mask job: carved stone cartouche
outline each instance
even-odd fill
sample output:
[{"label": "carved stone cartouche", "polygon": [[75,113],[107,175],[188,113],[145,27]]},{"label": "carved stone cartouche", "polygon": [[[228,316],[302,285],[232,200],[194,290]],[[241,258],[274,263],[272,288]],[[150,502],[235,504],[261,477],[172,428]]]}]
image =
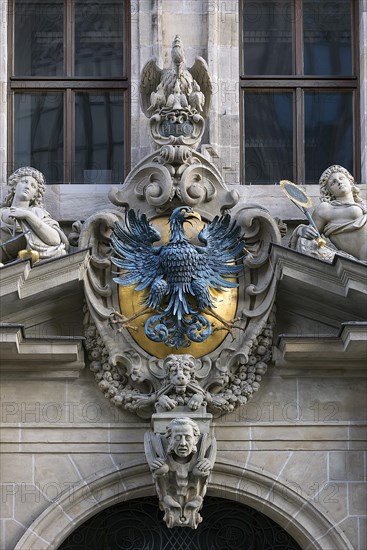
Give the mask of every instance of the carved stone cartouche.
[{"label": "carved stone cartouche", "polygon": [[[81,227],[79,247],[91,249],[90,261],[84,278],[85,298],[85,327],[87,360],[101,391],[115,406],[152,420],[152,431],[145,433],[145,452],[168,527],[181,526],[196,528],[201,521],[200,512],[209,476],[215,461],[216,444],[210,428],[212,419],[244,405],[258,389],[271,359],[274,319],[274,303],[277,281],[269,257],[269,243],[282,241],[277,223],[262,206],[239,204],[239,195],[227,187],[215,165],[194,149],[202,134],[210,103],[211,85],[205,62],[199,58],[191,69],[187,69],[180,40],[176,37],[173,46],[171,68],[159,69],[154,61],[149,61],[142,72],[141,99],[143,111],[150,119],[151,135],[161,149],[144,158],[130,173],[121,187],[112,189],[109,196],[114,208],[92,215]],[[149,244],[149,253],[142,262],[142,270],[147,274],[160,250],[168,250],[166,242],[176,246],[177,257],[169,256],[167,265],[177,274],[177,281],[187,273],[186,267],[193,264],[191,256],[193,249],[204,255],[209,232],[217,226],[215,254],[220,246],[227,266],[222,275],[225,280],[238,273],[238,288],[229,289],[227,294],[214,289],[216,316],[209,315],[212,330],[203,341],[190,340],[189,355],[183,343],[173,354],[168,341],[153,342],[143,334],[147,318],[139,319],[142,305],[156,306],[153,310],[168,307],[167,272],[160,267],[152,281],[133,282],[137,270],[129,264],[136,245],[132,233],[141,235],[138,248]],[[188,291],[187,314],[202,315],[204,300],[200,301],[201,291],[207,299],[209,275],[202,287],[198,288],[199,270],[181,287],[183,297]],[[193,219],[189,247],[181,230],[172,238],[172,227],[179,215],[193,214],[193,208],[206,225],[199,227]],[[233,327],[217,325],[222,306],[226,299],[230,304],[230,320],[236,319]],[[116,315],[129,320],[130,327],[123,324],[116,331]],[[185,314],[184,299],[173,306],[174,317],[181,306]],[[224,221],[229,209],[236,226]],[[123,278],[131,287],[116,284],[116,280]],[[239,237],[238,244],[231,245],[235,233]],[[153,303],[160,291],[164,298]],[[149,291],[154,287],[158,294],[150,296]],[[125,301],[131,305],[128,316]],[[134,334],[140,331],[145,340]],[[169,224],[169,234],[163,232]]]}]

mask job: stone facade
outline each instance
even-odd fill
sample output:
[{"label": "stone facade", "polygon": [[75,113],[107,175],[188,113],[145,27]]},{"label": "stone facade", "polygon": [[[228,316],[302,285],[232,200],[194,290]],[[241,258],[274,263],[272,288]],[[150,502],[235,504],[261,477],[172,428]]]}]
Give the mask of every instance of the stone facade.
[{"label": "stone facade", "polygon": [[[218,447],[217,458],[206,494],[237,500],[264,512],[286,529],[303,548],[342,549],[365,549],[366,463],[365,438],[366,399],[365,352],[365,324],[359,321],[364,315],[364,266],[340,258],[335,265],[327,265],[279,246],[273,249],[272,259],[279,282],[277,305],[277,337],[273,366],[269,369],[255,398],[243,408],[217,419],[214,426]],[[81,340],[83,315],[80,282],[86,267],[88,253],[84,251],[29,268],[28,261],[1,269],[3,322],[1,344],[2,366],[1,384],[2,398],[2,549],[56,548],[69,533],[92,514],[113,503],[155,493],[144,455],[143,437],[150,424],[114,407],[99,391],[90,372],[84,366]]]},{"label": "stone facade", "polygon": [[[143,157],[154,150],[148,131],[148,121],[141,111],[139,103],[139,83],[140,73],[147,60],[155,56],[159,65],[166,66],[173,36],[181,34],[186,46],[186,55],[189,67],[197,55],[201,55],[207,60],[214,84],[214,93],[210,118],[203,140],[202,152],[217,164],[226,182],[236,187],[244,199],[259,202],[275,216],[279,216],[286,220],[299,220],[299,211],[285,197],[279,196],[279,188],[268,186],[241,186],[239,135],[240,131],[239,60],[239,4],[237,0],[190,1],[168,0],[131,0],[131,167],[135,166]],[[67,223],[83,219],[108,205],[106,185],[75,185],[50,185],[46,205],[52,217]],[[367,184],[367,165],[366,156],[367,68],[367,33],[366,29],[367,7],[366,0],[359,2],[360,23],[360,65],[361,87],[360,109],[361,147],[361,185],[365,196]],[[0,184],[5,187],[7,172],[7,63],[7,0],[1,1],[0,82],[2,90],[0,138]],[[318,197],[318,186],[306,186],[310,197]]]},{"label": "stone facade", "polygon": [[[268,515],[292,535],[304,550],[367,549],[366,495],[367,491],[366,413],[365,267],[340,257],[330,266],[277,245],[271,248],[271,262],[278,281],[277,320],[274,359],[255,397],[244,407],[215,420],[214,427],[218,454],[206,494],[243,502]],[[89,259],[87,250],[33,266],[27,261],[0,270],[2,295],[0,352],[1,356],[1,483],[1,550],[56,549],[75,528],[98,511],[117,502],[154,494],[154,487],[144,454],[143,438],[150,423],[113,406],[100,392],[91,373],[85,366],[82,341],[84,316],[82,282]],[[239,186],[238,1],[210,2],[167,0],[131,1],[132,59],[132,152],[133,166],[154,149],[148,137],[147,120],[141,113],[138,98],[139,73],[147,60],[155,54],[161,67],[168,60],[163,57],[170,49],[173,35],[183,32],[189,66],[198,54],[207,59],[217,91],[210,116],[202,152],[217,163],[228,184],[239,191],[244,202],[255,202],[269,209],[272,215],[288,220],[300,218],[294,206],[269,186]],[[108,186],[55,185],[47,187],[46,205],[54,218],[65,224],[86,217],[108,205]],[[361,56],[361,119],[363,188],[367,182],[366,147],[366,87],[367,1],[360,2]],[[6,4],[3,0],[0,35],[0,75],[3,93],[0,109],[0,158],[3,183],[6,178]],[[309,187],[310,195],[318,195],[318,189]]]}]

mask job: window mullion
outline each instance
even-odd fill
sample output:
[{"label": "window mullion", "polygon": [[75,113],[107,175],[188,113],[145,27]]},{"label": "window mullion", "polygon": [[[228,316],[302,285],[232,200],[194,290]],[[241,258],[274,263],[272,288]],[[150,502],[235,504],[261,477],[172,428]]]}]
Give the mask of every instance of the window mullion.
[{"label": "window mullion", "polygon": [[75,153],[75,94],[73,90],[67,89],[64,96],[64,124],[65,132],[64,155],[64,175],[65,183],[69,183],[73,182],[74,175]]},{"label": "window mullion", "polygon": [[[64,93],[64,179],[65,183],[69,183],[73,182],[74,178],[75,148],[75,95],[72,89],[68,87]],[[75,29],[74,13],[75,9],[74,0],[65,0],[65,15],[64,19],[65,25],[65,43],[64,47],[65,63],[65,72],[66,78],[74,77],[74,69],[75,65],[74,61],[75,41],[75,36],[74,27]]]},{"label": "window mullion", "polygon": [[360,72],[359,65],[360,55],[359,32],[359,9],[358,2],[352,2],[351,16],[352,18],[351,22],[352,30],[352,74],[357,76],[357,85],[353,95],[353,124],[354,132],[353,141],[354,139],[353,148],[354,152],[353,159],[353,172],[357,182],[361,177],[361,160],[360,156],[361,148],[361,128],[360,123],[361,117],[360,92],[361,94],[360,81]]},{"label": "window mullion", "polygon": [[12,90],[8,95],[8,120],[7,137],[9,146],[8,153],[8,173],[10,174],[14,169],[14,93]]},{"label": "window mullion", "polygon": [[353,127],[354,131],[353,138],[353,149],[354,153],[353,158],[353,172],[356,180],[359,181],[361,177],[361,173],[360,166],[361,168],[360,156],[359,152],[361,151],[361,128],[359,123],[361,115],[360,110],[360,98],[359,87],[353,92]]},{"label": "window mullion", "polygon": [[295,75],[303,75],[304,70],[303,65],[303,21],[302,0],[294,0],[294,16],[293,37],[293,41],[295,56]]},{"label": "window mullion", "polygon": [[65,40],[64,45],[65,69],[65,74],[68,78],[74,75],[74,9],[74,0],[65,0],[64,29]]},{"label": "window mullion", "polygon": [[295,179],[297,184],[302,184],[305,180],[304,153],[304,96],[302,88],[296,88],[295,93],[294,111],[295,129],[294,133],[295,147],[295,157],[294,157],[296,169],[295,170]]}]

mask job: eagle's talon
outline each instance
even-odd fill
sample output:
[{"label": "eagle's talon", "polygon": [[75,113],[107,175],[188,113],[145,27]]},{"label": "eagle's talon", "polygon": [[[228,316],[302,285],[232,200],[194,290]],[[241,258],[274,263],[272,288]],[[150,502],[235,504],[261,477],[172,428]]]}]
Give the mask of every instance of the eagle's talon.
[{"label": "eagle's talon", "polygon": [[138,327],[125,323],[123,323],[121,327],[117,329],[117,332],[121,333],[126,329],[128,329],[133,330],[137,332],[138,331]]},{"label": "eagle's talon", "polygon": [[120,311],[115,310],[114,311],[110,313],[110,322],[114,323],[118,323],[120,321],[114,320],[113,321],[112,317],[118,317],[123,320],[127,318],[119,312]]},{"label": "eagle's talon", "polygon": [[109,322],[110,325],[122,323],[122,321],[113,319],[110,319]]},{"label": "eagle's talon", "polygon": [[[133,315],[129,317],[124,316],[119,311],[115,311],[110,314],[109,324],[112,326],[114,324],[118,324],[121,326],[117,330],[117,332],[122,333],[124,329],[129,329],[138,332],[139,328],[137,326],[129,324],[132,320],[136,319],[151,309],[149,308],[144,308]],[[113,317],[119,317],[119,319],[113,319]]]},{"label": "eagle's talon", "polygon": [[216,327],[215,323],[212,323],[213,331],[214,332],[218,331],[219,330],[225,330],[232,334],[233,339],[235,339],[233,336],[232,332],[234,329],[245,330],[244,328],[235,324],[237,322],[242,320],[242,318],[235,318],[231,321],[229,321],[225,319],[216,313],[211,309],[207,311],[208,315],[212,315],[215,319],[221,323],[222,327]]}]

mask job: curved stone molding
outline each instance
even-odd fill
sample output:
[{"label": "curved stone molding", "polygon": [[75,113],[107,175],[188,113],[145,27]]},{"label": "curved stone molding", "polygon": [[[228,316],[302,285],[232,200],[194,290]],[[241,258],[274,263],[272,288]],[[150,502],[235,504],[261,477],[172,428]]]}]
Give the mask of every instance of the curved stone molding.
[{"label": "curved stone molding", "polygon": [[[217,459],[208,488],[207,494],[238,501],[250,506],[268,515],[282,527],[306,550],[328,550],[335,548],[346,550],[354,549],[338,525],[317,505],[307,500],[287,485],[262,472],[249,469],[245,470],[237,464]],[[67,490],[40,515],[29,527],[13,550],[56,550],[66,537],[91,516],[112,505],[124,501],[145,496],[150,496],[154,493],[150,474],[145,463],[140,462],[117,469],[109,469],[85,479],[79,487]],[[269,493],[273,498],[269,500]]]},{"label": "curved stone molding", "polygon": [[177,206],[184,204],[197,208],[201,214],[211,220],[216,213],[222,213],[234,207],[238,201],[239,197],[237,191],[231,191],[225,185],[221,175],[214,165],[202,155],[185,146],[164,145],[160,150],[146,157],[132,170],[121,187],[112,188],[109,194],[109,198],[113,204],[119,207],[130,208],[138,210],[143,209],[148,219],[159,214],[173,210]]},{"label": "curved stone molding", "polygon": [[[87,352],[87,361],[102,391],[108,390],[108,395],[112,400],[117,393],[117,388],[124,388],[133,389],[127,382],[134,384],[149,378],[147,368],[148,357],[142,350],[137,348],[128,331],[117,333],[110,321],[111,316],[118,307],[117,285],[113,283],[111,272],[112,266],[110,258],[112,253],[110,245],[110,237],[114,223],[122,218],[122,212],[111,211],[97,214],[91,217],[84,223],[80,237],[80,248],[91,248],[91,255],[84,279],[84,290],[86,302],[84,322],[86,340],[85,345]],[[147,385],[143,383],[143,394],[150,393],[153,387],[150,381]],[[146,378],[141,374],[145,368]]]}]

